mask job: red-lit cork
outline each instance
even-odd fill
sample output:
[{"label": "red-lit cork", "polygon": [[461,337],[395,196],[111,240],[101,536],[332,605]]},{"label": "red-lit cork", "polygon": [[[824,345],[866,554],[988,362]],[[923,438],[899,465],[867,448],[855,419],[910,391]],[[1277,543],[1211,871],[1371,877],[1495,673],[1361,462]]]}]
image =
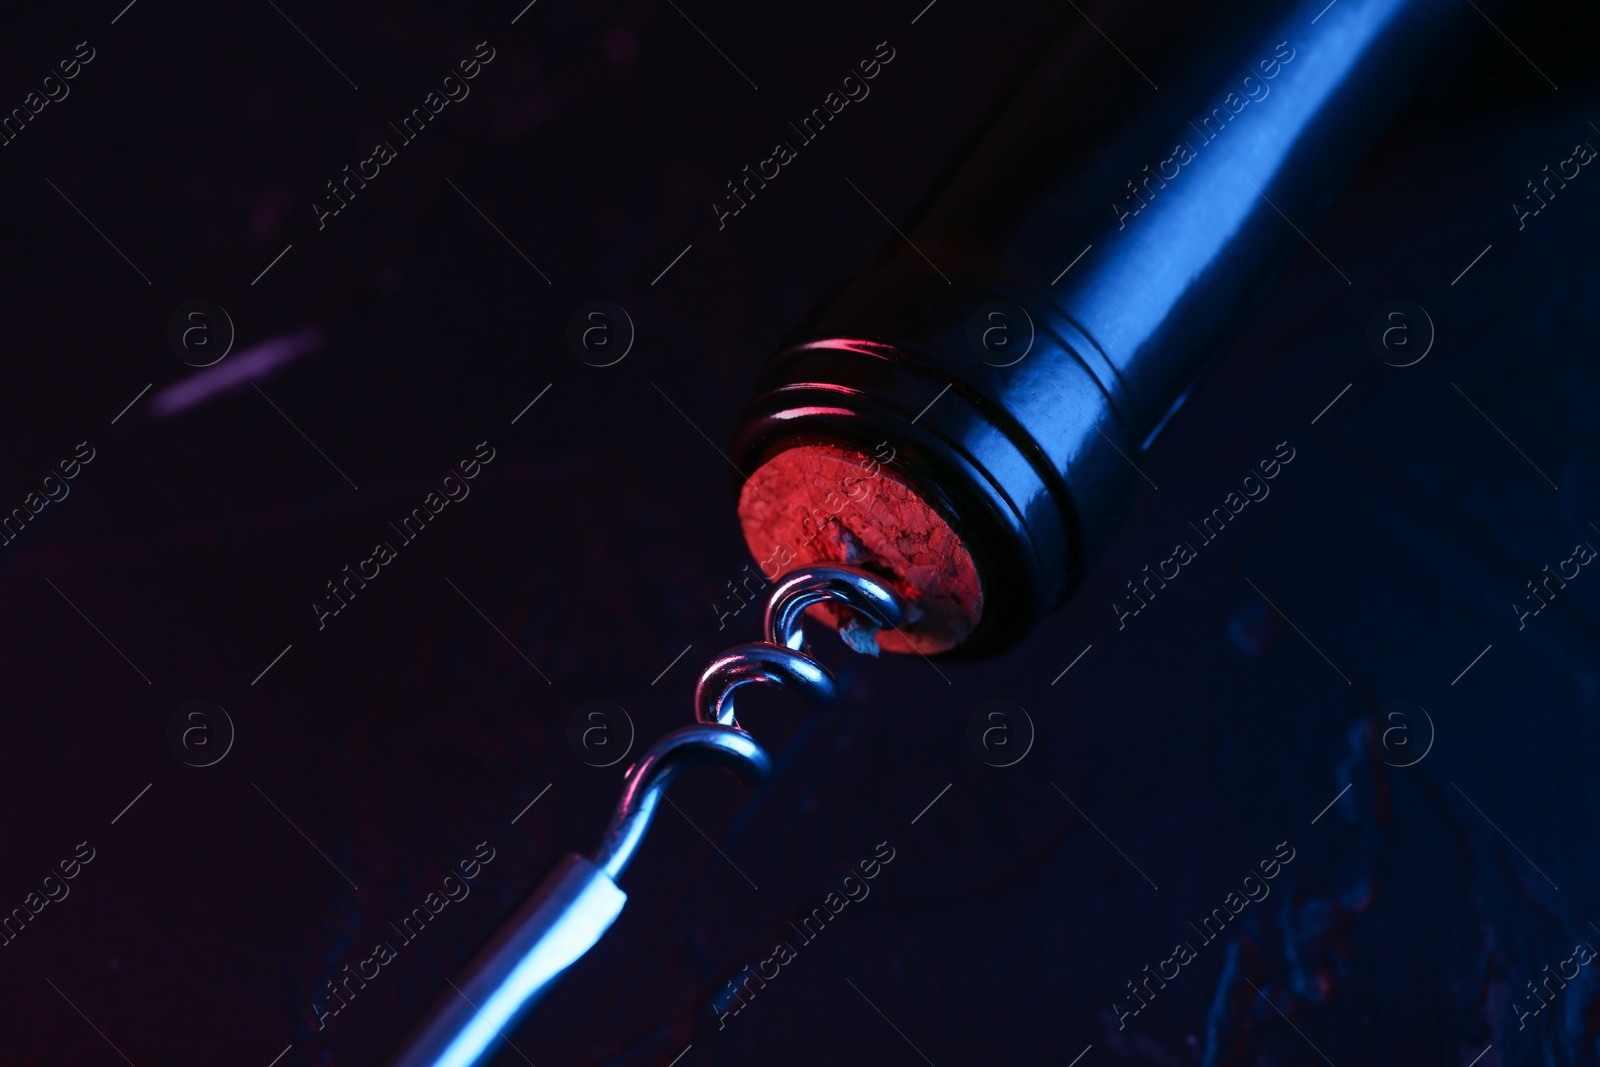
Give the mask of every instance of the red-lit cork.
[{"label": "red-lit cork", "polygon": [[[900,629],[875,632],[877,647],[882,651],[936,653],[954,648],[974,629],[982,613],[983,595],[975,566],[963,542],[938,513],[871,455],[828,445],[804,445],[782,451],[758,468],[742,488],[738,510],[747,544],[769,579],[808,563],[844,563],[865,568],[889,580],[908,608]],[[810,615],[838,629],[850,614],[825,603],[809,608]]]}]

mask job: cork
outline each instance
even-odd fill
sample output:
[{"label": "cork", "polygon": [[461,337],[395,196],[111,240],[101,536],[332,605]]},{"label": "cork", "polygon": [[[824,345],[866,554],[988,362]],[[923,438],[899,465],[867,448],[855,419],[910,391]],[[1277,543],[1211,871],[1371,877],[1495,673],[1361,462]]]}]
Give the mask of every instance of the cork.
[{"label": "cork", "polygon": [[869,641],[885,652],[934,654],[952,649],[973,631],[983,611],[983,593],[972,557],[959,536],[921,496],[884,466],[894,455],[885,444],[877,457],[830,445],[800,445],[775,454],[752,474],[742,488],[738,510],[747,544],[768,579],[810,563],[844,563],[864,568],[887,580],[906,605],[906,617],[898,629],[875,631],[847,610],[826,604],[812,606],[809,615],[834,627],[858,650],[872,652]]}]

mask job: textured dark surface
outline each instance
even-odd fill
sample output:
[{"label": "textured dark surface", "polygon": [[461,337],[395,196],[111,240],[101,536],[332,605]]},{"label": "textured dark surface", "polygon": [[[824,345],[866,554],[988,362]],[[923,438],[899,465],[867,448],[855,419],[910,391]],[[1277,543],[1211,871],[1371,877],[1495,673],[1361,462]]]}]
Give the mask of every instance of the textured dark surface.
[{"label": "textured dark surface", "polygon": [[[96,458],[0,555],[6,730],[0,741],[0,908],[14,908],[85,840],[95,857],[0,953],[0,1049],[16,1063],[271,1063],[375,1065],[495,921],[565,852],[592,847],[621,778],[576,760],[563,735],[572,709],[594,697],[624,705],[644,742],[689,720],[692,677],[706,656],[757,634],[754,608],[718,628],[714,606],[745,563],[722,445],[760,363],[814,298],[891,236],[845,178],[899,218],[1006,85],[1053,13],[1020,6],[875,7],[540,3],[431,12],[385,4],[221,8],[142,1],[0,16],[0,105],[13,106],[83,39],[97,56],[0,156],[7,359],[0,399],[0,507],[13,507],[85,439]],[[532,1063],[1061,1063],[1242,1064],[1468,1064],[1600,1062],[1597,962],[1519,1030],[1524,984],[1600,937],[1596,754],[1600,579],[1586,569],[1520,632],[1511,604],[1600,525],[1597,430],[1600,179],[1586,170],[1519,233],[1509,203],[1580,140],[1600,143],[1594,14],[1539,3],[1478,19],[1462,67],[1431,79],[1308,236],[1353,284],[1303,246],[1152,452],[1120,535],[1077,597],[1014,654],[978,665],[858,659],[827,638],[845,699],[819,714],[774,697],[741,712],[779,759],[774,782],[754,793],[718,773],[686,776],[624,883],[630,908],[513,1040]],[[128,399],[191,374],[163,342],[172,309],[198,296],[227,307],[244,348],[313,324],[323,348],[260,382],[249,387],[161,420]],[[884,39],[898,54],[861,102],[721,233],[710,197]],[[435,123],[320,233],[309,204],[485,38],[497,57]],[[1296,458],[1214,543],[1120,632],[1109,603],[1284,440]],[[470,488],[320,632],[310,604],[485,439],[497,452]],[[496,852],[471,889],[319,1031],[322,983],[359,961],[482,840]],[[623,302],[640,334],[627,360],[603,370],[578,361],[563,340],[571,309],[596,296]],[[1362,339],[1373,310],[1401,297],[1428,308],[1439,340],[1420,365],[1386,367]],[[965,746],[967,717],[990,698],[1026,706],[1039,738],[1018,766],[986,767]],[[215,767],[186,767],[167,746],[167,719],[192,698],[224,705],[239,736]],[[1295,857],[1214,943],[1190,929],[1283,841]],[[1427,708],[1437,740],[1416,767],[1385,764],[1383,704],[1396,699]],[[895,857],[812,943],[790,929],[883,841]],[[1121,1030],[1112,1004],[1186,939],[1198,956]],[[798,954],[719,1029],[718,994],[786,939]],[[684,18],[686,13],[761,89],[753,89]],[[496,235],[448,178],[550,279]]]}]

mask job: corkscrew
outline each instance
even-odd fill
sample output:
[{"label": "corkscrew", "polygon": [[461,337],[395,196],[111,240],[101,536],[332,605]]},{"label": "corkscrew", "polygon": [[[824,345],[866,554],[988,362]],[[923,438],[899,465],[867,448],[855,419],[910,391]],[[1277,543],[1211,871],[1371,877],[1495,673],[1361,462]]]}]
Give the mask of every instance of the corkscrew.
[{"label": "corkscrew", "polygon": [[389,1062],[392,1067],[471,1067],[482,1062],[493,1047],[608,930],[628,899],[616,881],[639,851],[667,785],[686,767],[701,765],[725,765],[755,784],[771,776],[772,758],[735,718],[734,694],[745,685],[771,685],[799,694],[816,706],[827,705],[837,697],[837,683],[831,671],[806,651],[802,621],[808,609],[825,604],[843,618],[841,633],[852,648],[876,648],[869,636],[878,629],[898,628],[904,615],[897,594],[873,574],[849,565],[816,565],[793,570],[774,583],[762,621],[766,639],[730,647],[703,668],[692,698],[698,723],[672,731],[653,744],[626,773],[621,795],[601,842],[591,855],[568,854],[476,953]]}]

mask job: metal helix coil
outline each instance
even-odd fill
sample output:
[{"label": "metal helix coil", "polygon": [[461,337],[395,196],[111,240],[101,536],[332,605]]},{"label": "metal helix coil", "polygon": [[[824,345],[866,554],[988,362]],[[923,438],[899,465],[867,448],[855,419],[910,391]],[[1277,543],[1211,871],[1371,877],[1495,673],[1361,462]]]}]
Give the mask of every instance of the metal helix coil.
[{"label": "metal helix coil", "polygon": [[700,673],[693,698],[699,725],[681,728],[661,738],[630,768],[617,807],[599,848],[590,857],[614,879],[622,872],[641,844],[665,787],[686,765],[717,764],[731,767],[753,781],[764,781],[771,772],[771,757],[735,718],[734,692],[745,685],[775,685],[795,692],[820,707],[837,699],[838,686],[832,672],[804,651],[803,616],[812,605],[832,602],[847,607],[880,629],[897,627],[903,615],[895,592],[866,570],[842,565],[811,566],[791,571],[776,582],[766,605],[763,626],[766,640],[732,646],[713,659]]},{"label": "metal helix coil", "polygon": [[803,618],[808,607],[832,601],[849,608],[879,628],[896,628],[903,617],[897,597],[880,579],[861,569],[840,565],[806,567],[788,573],[776,583],[765,610],[764,625],[766,640],[733,646],[718,656],[701,672],[694,699],[698,721],[741,729],[735,715],[733,697],[739,687],[750,684],[775,684],[796,692],[821,706],[837,698],[837,685],[831,672],[815,659],[801,651],[804,645]]}]

